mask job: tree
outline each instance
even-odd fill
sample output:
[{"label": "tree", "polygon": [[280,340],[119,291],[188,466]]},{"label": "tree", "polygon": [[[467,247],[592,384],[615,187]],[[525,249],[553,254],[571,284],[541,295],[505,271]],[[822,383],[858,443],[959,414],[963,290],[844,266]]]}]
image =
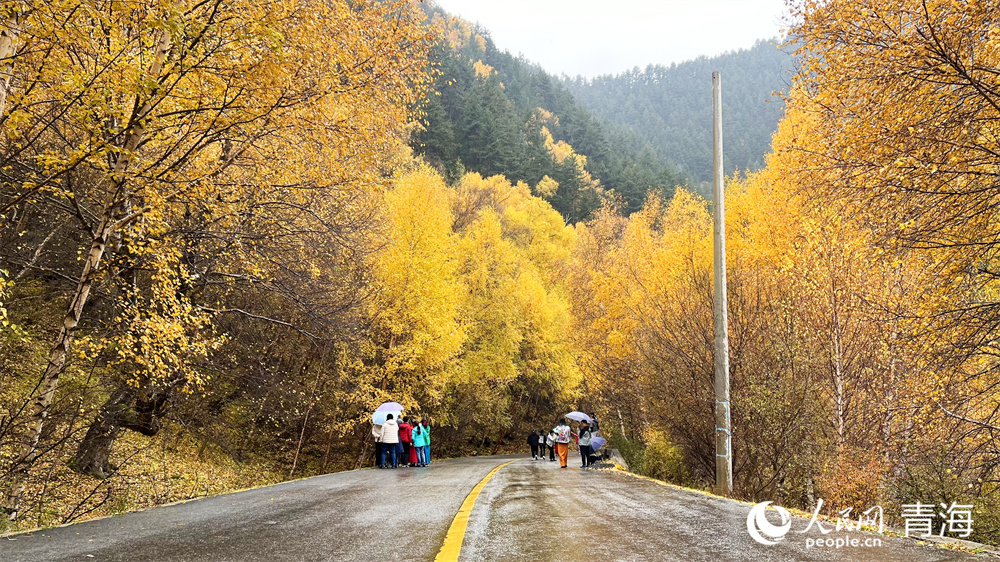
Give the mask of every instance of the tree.
[{"label": "tree", "polygon": [[[393,140],[387,133],[401,126],[424,80],[422,61],[431,38],[404,3],[259,2],[254,4],[218,2],[121,7],[112,2],[82,1],[59,4],[40,2],[29,5],[20,24],[27,41],[9,63],[15,72],[3,121],[5,167],[0,195],[0,211],[9,221],[36,205],[69,216],[85,239],[84,259],[78,275],[70,272],[75,263],[53,264],[76,282],[24,428],[6,505],[11,518],[17,517],[26,473],[37,456],[42,425],[68,358],[74,333],[86,315],[95,285],[108,290],[148,264],[153,265],[147,292],[133,283],[116,298],[136,312],[122,342],[143,341],[123,348],[134,369],[132,383],[140,388],[199,384],[192,371],[178,367],[184,358],[166,359],[187,340],[149,338],[165,330],[195,338],[214,312],[195,306],[192,296],[179,289],[205,276],[184,266],[176,230],[193,210],[217,220],[212,227],[240,229],[234,218],[253,212],[255,207],[306,210],[316,190],[345,193],[382,183],[379,165]],[[252,278],[261,264],[233,262]],[[209,272],[214,282],[235,277],[225,270]],[[255,235],[236,244],[253,247]],[[322,222],[322,209],[310,215]]]},{"label": "tree", "polygon": [[440,403],[443,389],[454,368],[454,361],[465,341],[467,327],[458,315],[464,286],[458,276],[457,241],[452,231],[452,193],[445,185],[442,177],[426,166],[400,175],[386,196],[387,229],[384,233],[387,243],[376,256],[375,275],[377,280],[376,297],[371,304],[374,321],[369,335],[368,366],[358,396],[365,397],[365,405],[372,409],[385,400],[397,400],[413,410],[434,411]]},{"label": "tree", "polygon": [[512,184],[502,176],[486,178],[470,172],[459,183],[454,201],[455,228],[458,234],[458,270],[464,290],[460,308],[461,322],[466,328],[466,342],[457,358],[458,365],[445,391],[444,405],[457,439],[479,447],[488,442],[499,445],[508,431],[524,429],[543,411],[572,399],[580,376],[568,342],[569,313],[563,292],[563,279],[575,233],[549,204],[531,194],[527,184]]},{"label": "tree", "polygon": [[[581,105],[600,117],[612,136],[619,135],[633,155],[649,146],[665,161],[683,170],[696,186],[710,185],[712,171],[711,120],[712,114],[710,88],[712,71],[721,71],[725,81],[724,110],[727,139],[724,158],[727,173],[758,170],[765,165],[765,156],[770,150],[772,137],[782,116],[783,100],[773,93],[785,91],[796,66],[789,47],[779,47],[777,39],[759,41],[751,47],[712,57],[702,57],[668,66],[654,65],[588,79],[580,77],[564,79],[563,83]],[[579,140],[567,139],[584,153],[592,155]],[[642,197],[630,200],[635,210],[641,207]],[[610,179],[597,172],[605,183],[619,189]]]},{"label": "tree", "polygon": [[[791,98],[796,110],[812,116],[811,131],[788,146],[797,156],[801,185],[815,198],[840,207],[843,215],[855,219],[870,235],[877,257],[905,271],[900,278],[908,281],[888,294],[912,293],[905,299],[877,303],[892,315],[893,327],[891,372],[920,372],[904,385],[898,380],[889,394],[895,400],[905,392],[913,407],[902,415],[903,431],[913,437],[915,425],[934,437],[907,440],[903,454],[913,461],[900,470],[936,472],[935,464],[945,457],[955,476],[973,466],[977,476],[968,478],[971,490],[980,490],[997,459],[982,443],[992,440],[996,395],[986,380],[994,378],[999,305],[995,297],[996,226],[991,217],[997,204],[996,135],[992,133],[1000,116],[995,68],[1000,60],[989,4],[914,0],[889,6],[871,2],[796,2],[793,11],[799,22],[791,32],[801,39],[799,54],[804,62]],[[940,486],[943,496],[956,497],[947,482]]]},{"label": "tree", "polygon": [[[466,169],[486,176],[501,174],[514,183],[521,181],[534,186],[546,175],[558,181],[563,193],[546,197],[569,223],[583,220],[600,206],[607,192],[613,191],[624,197],[628,204],[620,208],[627,213],[640,209],[648,189],[669,190],[686,181],[683,174],[653,150],[642,152],[644,145],[633,132],[619,128],[610,132],[587,109],[580,105],[559,81],[528,61],[497,49],[487,33],[460,19],[449,17],[438,8],[424,5],[434,19],[444,25],[447,42],[432,56],[440,70],[434,85],[435,92],[425,104],[427,126],[413,137],[411,145],[427,162],[444,171],[448,181],[458,181]],[[573,147],[576,155],[587,158],[584,170],[562,160],[554,160],[546,145],[546,136]],[[599,193],[586,187],[590,180],[600,183],[605,193]]]}]

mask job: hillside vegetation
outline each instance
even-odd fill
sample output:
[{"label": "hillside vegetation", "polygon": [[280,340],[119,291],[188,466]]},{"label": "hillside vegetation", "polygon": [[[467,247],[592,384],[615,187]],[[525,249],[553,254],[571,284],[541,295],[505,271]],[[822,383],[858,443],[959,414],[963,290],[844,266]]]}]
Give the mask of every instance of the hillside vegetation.
[{"label": "hillside vegetation", "polygon": [[628,131],[604,127],[558,80],[534,64],[498,49],[487,32],[437,10],[429,9],[432,21],[447,25],[445,39],[431,55],[437,66],[433,91],[423,106],[423,128],[414,135],[412,145],[417,153],[452,180],[469,170],[485,175],[503,174],[512,181],[523,181],[561,213],[569,224],[585,219],[606,202],[612,202],[626,212],[638,211],[650,189],[669,195],[676,185],[687,183],[685,174],[649,149],[643,150],[642,140]]},{"label": "hillside vegetation", "polygon": [[654,65],[590,79],[580,77],[563,79],[565,86],[579,102],[599,115],[612,131],[627,131],[632,150],[641,150],[648,145],[657,154],[681,168],[702,193],[711,195],[706,187],[712,179],[712,72],[718,70],[722,74],[725,173],[754,171],[764,167],[766,154],[770,152],[772,136],[784,111],[782,92],[787,93],[795,66],[792,47],[779,48],[777,40],[761,40],[752,47],[714,57],[700,57],[694,60],[668,66]]}]

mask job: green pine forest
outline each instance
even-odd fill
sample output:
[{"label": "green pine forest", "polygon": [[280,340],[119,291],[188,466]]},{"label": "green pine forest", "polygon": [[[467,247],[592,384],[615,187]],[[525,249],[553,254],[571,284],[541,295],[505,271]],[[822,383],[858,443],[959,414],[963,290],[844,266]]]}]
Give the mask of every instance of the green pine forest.
[{"label": "green pine forest", "polygon": [[[706,196],[711,190],[711,72],[719,69],[726,78],[724,106],[726,174],[760,170],[784,107],[781,92],[787,90],[793,66],[793,56],[775,46],[775,41],[760,41],[751,48],[665,67],[658,65],[590,79],[553,76],[527,59],[498,49],[485,28],[471,30],[479,39],[456,37],[440,46],[431,54],[439,70],[432,95],[425,101],[423,127],[413,137],[412,148],[452,180],[471,170],[486,175],[503,174],[509,179],[535,186],[547,175],[560,185],[554,194],[544,196],[570,224],[587,218],[610,197],[626,215],[641,208],[650,189],[669,198],[675,186],[686,185]],[[586,171],[601,184],[596,192],[570,162],[555,162],[546,151],[541,133],[542,126],[587,158]],[[486,79],[477,79],[475,63],[486,65],[493,70]],[[539,120],[535,114],[539,108],[553,115],[548,121]],[[447,18],[442,11],[428,6],[430,17]]]},{"label": "green pine forest", "polygon": [[[502,174],[512,181],[522,181],[534,187],[547,175],[558,183],[558,190],[544,196],[570,224],[590,217],[611,194],[625,212],[639,210],[650,188],[670,195],[675,186],[687,183],[687,175],[675,164],[644,143],[641,137],[622,128],[602,123],[593,110],[578,101],[562,81],[526,59],[498,49],[485,29],[468,29],[472,36],[440,45],[431,55],[440,70],[435,79],[433,92],[426,101],[423,129],[414,135],[412,145],[415,151],[453,180],[469,170],[488,175]],[[583,171],[571,161],[556,162],[546,149],[541,130],[545,126],[554,138],[566,142],[578,153],[586,156],[587,164]],[[486,79],[477,79],[475,63],[488,65],[492,70]],[[543,120],[537,114],[539,109],[552,114]],[[439,11],[432,11],[432,16],[447,17]],[[593,178],[583,177],[587,171]]]},{"label": "green pine forest", "polygon": [[634,154],[648,150],[676,166],[692,184],[709,196],[712,177],[712,113],[711,96],[706,94],[706,84],[710,85],[712,72],[719,71],[723,77],[724,173],[756,171],[765,165],[764,156],[770,152],[772,138],[784,109],[783,95],[791,81],[794,62],[791,46],[778,47],[778,39],[758,41],[753,47],[714,57],[707,57],[668,66],[651,65],[643,69],[635,68],[616,75],[599,76],[592,79],[564,77],[563,83],[576,100],[596,114],[607,129],[628,140]]}]

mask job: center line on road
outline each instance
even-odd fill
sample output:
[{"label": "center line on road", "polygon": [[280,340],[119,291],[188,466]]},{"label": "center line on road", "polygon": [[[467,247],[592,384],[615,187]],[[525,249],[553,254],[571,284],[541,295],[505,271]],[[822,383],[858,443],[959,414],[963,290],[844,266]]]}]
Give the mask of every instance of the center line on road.
[{"label": "center line on road", "polygon": [[434,562],[457,562],[462,548],[470,514],[482,489],[499,470],[521,459],[516,459],[497,466],[476,485],[465,499],[449,528],[441,549],[436,557]]}]

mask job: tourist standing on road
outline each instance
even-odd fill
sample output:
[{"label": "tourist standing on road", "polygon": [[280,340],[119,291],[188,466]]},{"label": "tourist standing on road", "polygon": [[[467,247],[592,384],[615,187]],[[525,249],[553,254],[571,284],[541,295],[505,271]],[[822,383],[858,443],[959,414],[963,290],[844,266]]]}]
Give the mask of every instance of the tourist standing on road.
[{"label": "tourist standing on road", "polygon": [[412,418],[411,438],[408,456],[408,461],[411,466],[419,466],[419,461],[417,451],[418,447],[416,446],[414,436],[413,438],[413,433],[416,427],[420,427],[416,420],[416,418]]},{"label": "tourist standing on road", "polygon": [[430,421],[425,418],[421,420],[421,424],[425,434],[425,462],[428,466],[431,462],[431,428]]},{"label": "tourist standing on road", "polygon": [[392,414],[387,414],[386,421],[382,426],[380,434],[380,441],[384,444],[380,455],[380,465],[386,468],[385,457],[387,453],[391,461],[391,468],[397,468],[397,447],[399,443],[399,427]]},{"label": "tourist standing on road", "polygon": [[589,458],[591,450],[590,444],[592,432],[587,421],[585,420],[580,422],[578,445],[582,460],[581,468],[585,468],[590,465]]},{"label": "tourist standing on road", "polygon": [[412,431],[413,447],[416,457],[416,464],[421,467],[426,466],[425,447],[426,449],[426,433],[423,427],[420,423],[414,423]]},{"label": "tourist standing on road", "polygon": [[532,456],[533,461],[538,459],[538,448],[539,444],[538,433],[535,429],[531,429],[531,430],[527,438],[527,442],[531,448]]},{"label": "tourist standing on road", "polygon": [[553,430],[556,435],[556,452],[560,461],[560,468],[567,468],[569,444],[571,439],[572,430],[566,423],[565,419],[560,419],[558,424]]},{"label": "tourist standing on road", "polygon": [[554,430],[550,430],[550,431],[546,437],[546,444],[548,448],[549,458],[551,462],[555,462],[555,454],[556,434]]},{"label": "tourist standing on road", "polygon": [[382,425],[373,425],[372,430],[372,434],[375,439],[375,461],[378,468],[383,468],[382,457],[383,444],[381,441],[381,435]]},{"label": "tourist standing on road", "polygon": [[399,426],[399,437],[401,449],[400,453],[399,464],[403,466],[409,466],[410,464],[409,459],[412,442],[412,425],[409,423],[410,419],[408,416],[403,418],[402,422]]},{"label": "tourist standing on road", "polygon": [[590,413],[591,421],[589,425],[591,430],[592,437],[595,437],[599,435],[600,429],[599,423],[595,412]]},{"label": "tourist standing on road", "polygon": [[545,460],[546,446],[546,436],[544,432],[539,428],[537,437],[537,441],[539,452],[539,460]]}]

